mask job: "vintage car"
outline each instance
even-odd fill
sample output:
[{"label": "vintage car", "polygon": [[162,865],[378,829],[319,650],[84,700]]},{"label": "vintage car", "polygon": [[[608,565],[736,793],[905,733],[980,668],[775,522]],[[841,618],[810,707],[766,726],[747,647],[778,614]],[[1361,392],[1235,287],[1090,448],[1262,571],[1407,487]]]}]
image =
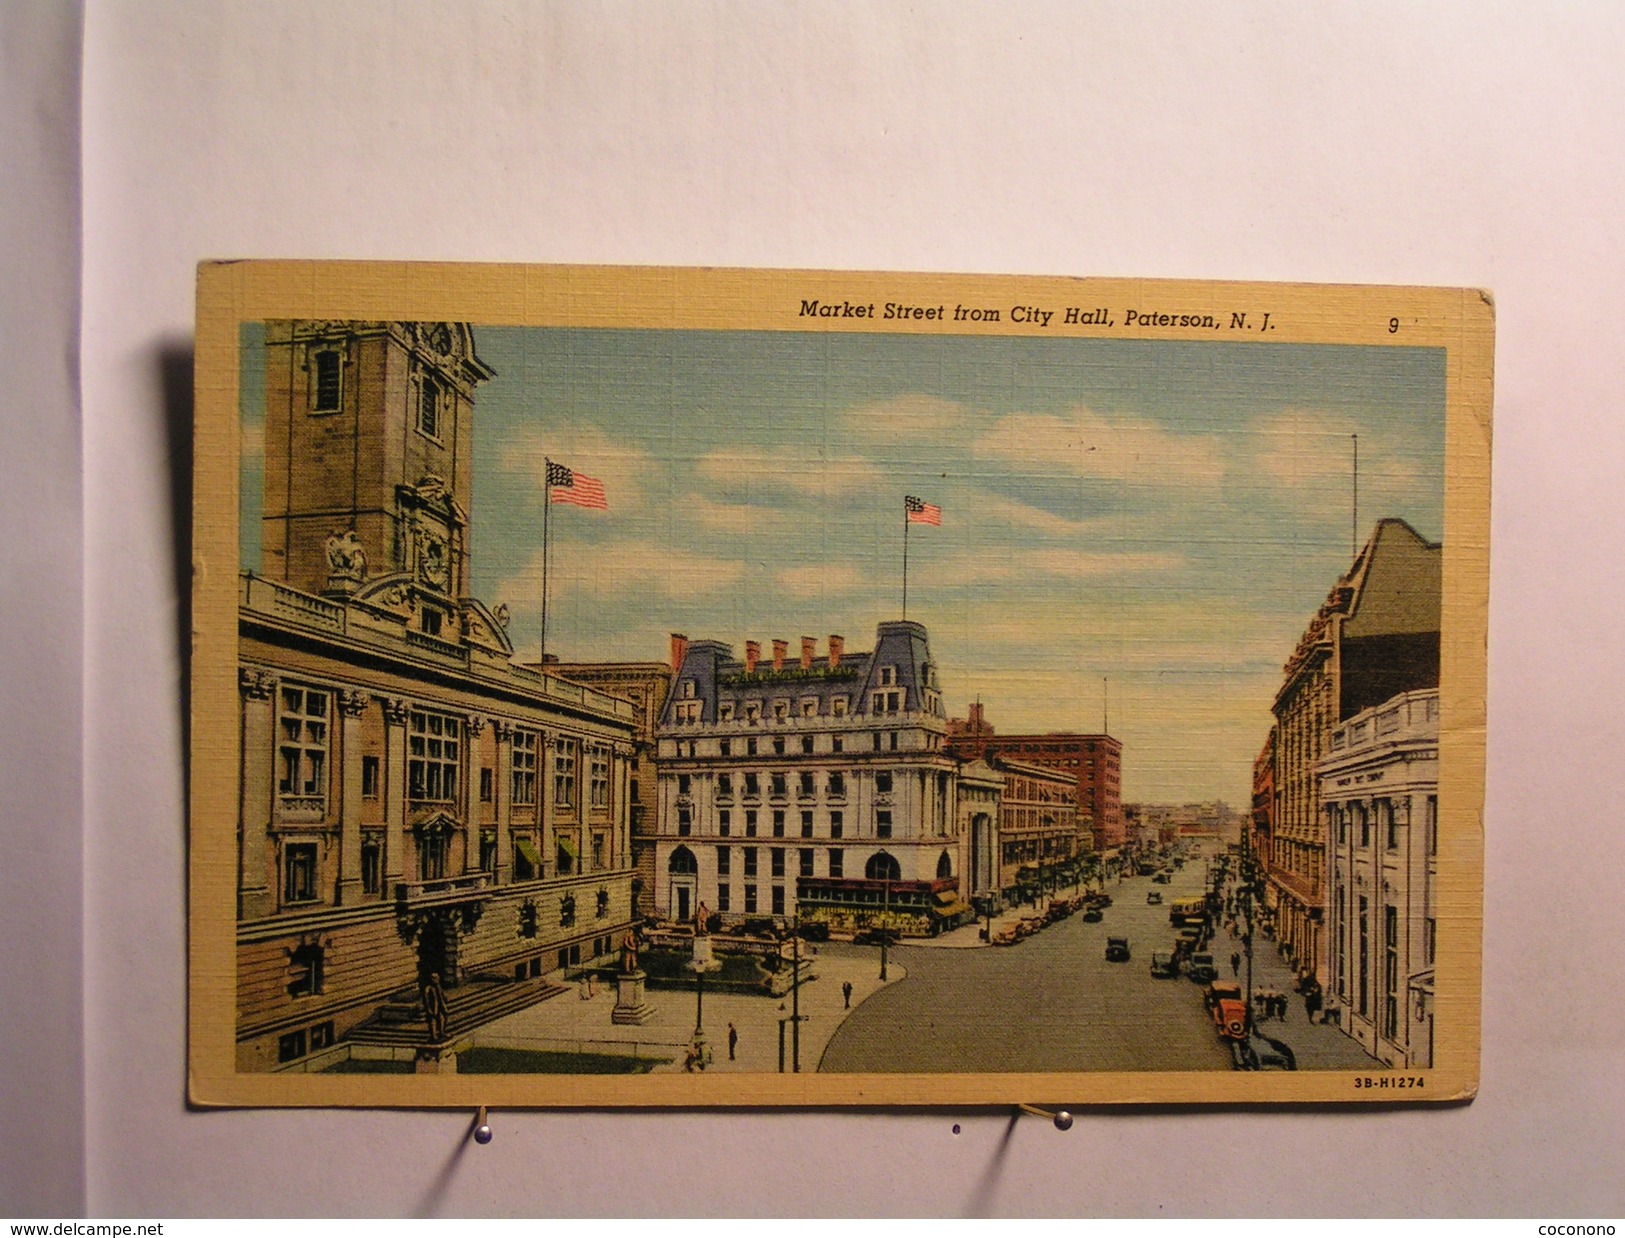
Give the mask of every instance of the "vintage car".
[{"label": "vintage car", "polygon": [[1082,918],[1085,923],[1097,923],[1102,921],[1104,917],[1102,909],[1097,906],[1091,906],[1082,913]]},{"label": "vintage car", "polygon": [[1220,1001],[1242,1001],[1242,995],[1240,985],[1234,981],[1215,980],[1205,986],[1203,994],[1204,1006],[1211,1013]]},{"label": "vintage car", "polygon": [[1170,884],[1172,880],[1172,876],[1170,872],[1166,871],[1160,871],[1153,876],[1153,882],[1157,884]]},{"label": "vintage car", "polygon": [[1163,901],[1162,894],[1158,891],[1149,891],[1146,899],[1147,905],[1161,905]]},{"label": "vintage car", "polygon": [[1217,977],[1217,971],[1212,954],[1203,952],[1191,953],[1187,967],[1187,975],[1192,981],[1205,984],[1214,981]]},{"label": "vintage car", "polygon": [[1111,962],[1129,962],[1131,957],[1129,940],[1121,937],[1108,937],[1105,951],[1105,960]]},{"label": "vintage car", "polygon": [[994,930],[991,944],[998,946],[1014,946],[1020,937],[1017,925],[1013,923],[1007,923]]},{"label": "vintage car", "polygon": [[1248,1022],[1245,1004],[1239,1000],[1225,998],[1218,1001],[1212,1010],[1212,1016],[1217,1032],[1221,1038],[1234,1041],[1244,1041],[1248,1034]]},{"label": "vintage car", "polygon": [[1168,952],[1154,952],[1151,957],[1150,970],[1151,976],[1155,978],[1175,978],[1178,974],[1178,965],[1174,955]]}]

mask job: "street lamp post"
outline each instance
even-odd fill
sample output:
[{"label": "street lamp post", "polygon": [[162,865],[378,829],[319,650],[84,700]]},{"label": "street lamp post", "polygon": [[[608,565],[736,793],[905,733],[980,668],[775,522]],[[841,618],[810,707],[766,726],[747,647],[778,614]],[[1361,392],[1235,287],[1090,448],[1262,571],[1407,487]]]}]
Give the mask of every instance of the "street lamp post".
[{"label": "street lamp post", "polygon": [[[709,954],[709,935],[703,938],[696,936],[693,956],[685,966],[694,973],[696,981],[696,1023],[692,1039],[692,1051],[696,1066],[702,1070],[711,1062],[712,1056],[703,1028],[703,982],[705,974],[717,970],[720,966]],[[703,939],[707,948],[702,952],[700,944]]]}]

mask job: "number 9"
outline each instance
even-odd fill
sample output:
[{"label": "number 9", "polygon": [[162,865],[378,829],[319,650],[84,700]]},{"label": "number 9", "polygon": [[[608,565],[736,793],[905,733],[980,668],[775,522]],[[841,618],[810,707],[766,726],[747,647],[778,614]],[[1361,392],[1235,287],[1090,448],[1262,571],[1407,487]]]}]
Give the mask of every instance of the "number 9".
[{"label": "number 9", "polygon": [[1391,335],[1397,333],[1399,326],[1399,319],[1397,317],[1388,319],[1388,331]]}]

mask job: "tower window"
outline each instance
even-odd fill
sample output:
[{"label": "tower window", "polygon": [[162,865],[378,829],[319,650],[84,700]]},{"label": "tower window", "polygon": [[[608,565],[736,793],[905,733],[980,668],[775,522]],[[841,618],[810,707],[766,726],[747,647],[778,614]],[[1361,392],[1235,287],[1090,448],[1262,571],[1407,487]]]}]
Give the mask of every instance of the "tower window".
[{"label": "tower window", "polygon": [[337,350],[325,349],[316,352],[313,357],[314,371],[314,391],[312,408],[314,412],[331,412],[340,410],[341,382],[341,357]]},{"label": "tower window", "polygon": [[425,374],[420,384],[418,418],[418,431],[431,438],[439,439],[439,416],[440,386],[434,379]]}]

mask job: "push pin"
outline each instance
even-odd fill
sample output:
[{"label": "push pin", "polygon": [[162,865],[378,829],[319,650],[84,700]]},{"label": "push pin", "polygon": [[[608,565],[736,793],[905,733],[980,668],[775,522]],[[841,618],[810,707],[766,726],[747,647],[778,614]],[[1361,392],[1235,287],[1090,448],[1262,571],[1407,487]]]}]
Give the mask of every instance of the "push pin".
[{"label": "push pin", "polygon": [[479,1144],[484,1145],[489,1144],[493,1138],[493,1132],[488,1120],[487,1107],[481,1105],[478,1110],[475,1129],[473,1133],[474,1140]]},{"label": "push pin", "polygon": [[1073,1124],[1073,1115],[1067,1110],[1052,1111],[1036,1106],[1025,1104],[1019,1104],[1018,1109],[1023,1112],[1042,1117],[1051,1118],[1056,1129],[1063,1132],[1069,1130]]}]

